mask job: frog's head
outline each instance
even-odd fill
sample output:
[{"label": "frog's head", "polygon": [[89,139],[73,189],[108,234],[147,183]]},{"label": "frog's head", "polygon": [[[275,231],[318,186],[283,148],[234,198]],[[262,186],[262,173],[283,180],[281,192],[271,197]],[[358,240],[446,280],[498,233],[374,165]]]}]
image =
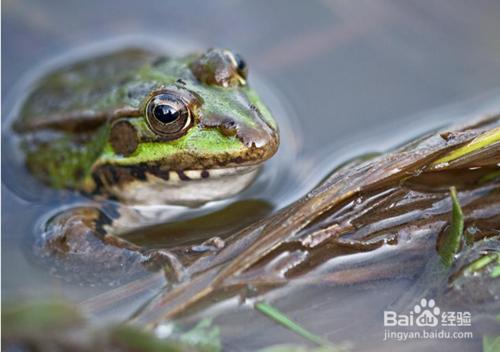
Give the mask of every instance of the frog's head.
[{"label": "frog's head", "polygon": [[118,197],[140,202],[196,203],[228,197],[241,191],[253,181],[260,166],[276,152],[279,142],[278,127],[270,112],[247,83],[248,68],[242,58],[228,50],[211,49],[202,54],[192,55],[179,59],[161,58],[143,68],[134,81],[126,84],[121,93],[128,101],[128,108],[115,112],[104,152],[94,167],[94,179]]}]

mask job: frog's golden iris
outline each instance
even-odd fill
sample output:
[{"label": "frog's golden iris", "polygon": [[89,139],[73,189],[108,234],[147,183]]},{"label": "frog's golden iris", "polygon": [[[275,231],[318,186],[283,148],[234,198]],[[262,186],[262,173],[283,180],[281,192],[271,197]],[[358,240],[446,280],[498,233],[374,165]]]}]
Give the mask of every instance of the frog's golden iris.
[{"label": "frog's golden iris", "polygon": [[166,91],[167,92],[159,93],[150,99],[146,106],[145,113],[148,125],[152,131],[160,135],[166,139],[164,140],[170,140],[178,138],[186,133],[192,124],[192,114],[187,104],[183,101],[181,97],[177,96],[173,93]]}]

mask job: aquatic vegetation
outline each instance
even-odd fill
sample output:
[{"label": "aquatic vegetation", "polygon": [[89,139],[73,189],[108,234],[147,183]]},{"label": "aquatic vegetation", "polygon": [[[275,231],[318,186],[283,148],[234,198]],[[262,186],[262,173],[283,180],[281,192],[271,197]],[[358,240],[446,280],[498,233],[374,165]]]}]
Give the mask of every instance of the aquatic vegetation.
[{"label": "aquatic vegetation", "polygon": [[464,224],[464,218],[463,213],[458,200],[455,187],[450,188],[450,193],[452,201],[452,214],[451,225],[449,231],[447,231],[446,238],[444,241],[444,243],[440,249],[440,253],[442,260],[443,264],[449,267],[453,264],[455,254],[459,251],[460,246],[463,232]]},{"label": "aquatic vegetation", "polygon": [[208,319],[202,320],[191,329],[183,331],[177,326],[173,325],[169,335],[161,338],[150,332],[145,331],[135,326],[120,324],[105,325],[98,328],[91,325],[84,317],[77,307],[61,299],[54,298],[49,300],[32,302],[18,302],[11,305],[2,315],[2,326],[4,327],[2,337],[2,346],[7,350],[39,351],[44,350],[50,346],[50,350],[63,351],[70,350],[93,351],[154,351],[184,351],[217,352],[221,350],[221,346],[218,328]]},{"label": "aquatic vegetation", "polygon": [[255,305],[255,309],[287,328],[289,330],[320,346],[329,346],[330,344],[325,340],[309,331],[292,320],[276,308],[264,302],[257,302]]}]

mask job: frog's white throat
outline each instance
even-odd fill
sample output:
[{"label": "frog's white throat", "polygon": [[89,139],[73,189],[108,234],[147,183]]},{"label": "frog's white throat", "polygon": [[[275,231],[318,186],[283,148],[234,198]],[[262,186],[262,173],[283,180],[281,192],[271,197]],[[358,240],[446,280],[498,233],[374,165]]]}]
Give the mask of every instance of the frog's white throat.
[{"label": "frog's white throat", "polygon": [[258,174],[260,168],[259,164],[254,166],[245,166],[221,169],[201,170],[169,171],[168,177],[164,178],[158,176],[152,173],[145,172],[145,178],[110,186],[107,190],[115,197],[129,204],[143,204],[147,205],[172,204],[195,206],[211,201],[218,200],[230,197],[242,191],[252,183]]}]

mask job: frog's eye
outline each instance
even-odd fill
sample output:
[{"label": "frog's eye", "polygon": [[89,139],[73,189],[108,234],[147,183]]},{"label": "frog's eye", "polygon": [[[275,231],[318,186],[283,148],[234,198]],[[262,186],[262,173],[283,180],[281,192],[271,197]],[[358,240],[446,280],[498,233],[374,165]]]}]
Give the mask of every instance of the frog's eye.
[{"label": "frog's eye", "polygon": [[222,87],[236,87],[246,85],[246,81],[248,74],[248,68],[246,62],[242,59],[240,55],[236,54],[229,50],[221,49],[210,49],[198,57],[190,64],[190,68],[195,77],[201,82],[210,85],[214,85]]},{"label": "frog's eye", "polygon": [[190,110],[180,98],[170,93],[163,93],[157,95],[150,99],[146,106],[146,119],[149,126],[154,132],[166,139],[175,139],[185,134],[191,125],[192,120]]},{"label": "frog's eye", "polygon": [[238,54],[233,54],[235,66],[238,73],[243,79],[246,79],[248,75],[248,67],[245,60]]}]

